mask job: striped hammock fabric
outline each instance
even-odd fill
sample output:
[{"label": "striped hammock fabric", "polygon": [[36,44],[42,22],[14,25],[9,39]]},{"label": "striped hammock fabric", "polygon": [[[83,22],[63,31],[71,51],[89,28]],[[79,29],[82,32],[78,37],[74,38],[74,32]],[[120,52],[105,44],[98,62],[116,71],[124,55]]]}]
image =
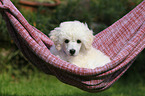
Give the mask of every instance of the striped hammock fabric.
[{"label": "striped hammock fabric", "polygon": [[95,36],[95,41],[94,39],[93,46],[96,48],[100,50],[110,57],[112,61],[113,62],[109,63],[102,67],[98,67],[94,69],[80,68],[74,65],[60,59],[50,53],[49,49],[53,44],[53,42],[45,35],[37,29],[29,24],[23,16],[18,10],[12,3],[10,0],[0,0],[0,12],[5,20],[6,21],[9,32],[18,47],[29,61],[37,67],[46,73],[49,74],[56,76],[59,80],[65,83],[79,88],[86,91],[91,92],[97,92],[102,91],[108,88],[117,80],[122,76],[131,65],[137,56],[145,47],[145,1],[142,2],[135,8],[126,15],[116,22]]}]

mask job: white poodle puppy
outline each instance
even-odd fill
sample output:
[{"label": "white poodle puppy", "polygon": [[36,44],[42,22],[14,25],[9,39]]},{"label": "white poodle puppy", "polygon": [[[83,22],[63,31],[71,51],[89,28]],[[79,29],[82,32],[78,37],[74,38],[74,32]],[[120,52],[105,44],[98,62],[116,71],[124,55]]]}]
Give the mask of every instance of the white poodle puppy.
[{"label": "white poodle puppy", "polygon": [[49,35],[50,35],[50,39],[54,42],[54,44],[50,49],[51,53],[60,58],[70,63],[74,64],[79,67],[85,68],[89,68],[94,69],[94,68],[103,66],[111,61],[110,58],[100,51],[94,48],[93,48],[92,44],[94,36],[93,37],[93,32],[88,28],[87,24],[82,23],[78,21],[67,21],[69,22],[64,22],[60,24],[60,26],[51,31]]}]

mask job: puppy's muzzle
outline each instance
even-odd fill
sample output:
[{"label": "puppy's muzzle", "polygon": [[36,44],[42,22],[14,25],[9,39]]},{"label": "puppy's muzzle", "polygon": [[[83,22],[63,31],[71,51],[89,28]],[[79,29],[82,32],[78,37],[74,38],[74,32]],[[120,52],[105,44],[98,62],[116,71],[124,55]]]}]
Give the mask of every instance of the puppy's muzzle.
[{"label": "puppy's muzzle", "polygon": [[76,50],[72,49],[70,51],[71,56],[73,56],[75,54]]}]

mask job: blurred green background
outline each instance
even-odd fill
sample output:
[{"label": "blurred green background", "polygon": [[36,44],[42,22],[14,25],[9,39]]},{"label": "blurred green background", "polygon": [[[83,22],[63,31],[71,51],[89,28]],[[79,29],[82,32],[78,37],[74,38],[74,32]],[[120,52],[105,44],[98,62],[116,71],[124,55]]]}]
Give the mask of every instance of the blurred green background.
[{"label": "blurred green background", "polygon": [[[81,96],[79,95],[88,96],[141,96],[145,96],[145,49],[141,52],[136,60],[127,72],[109,89],[99,93],[89,93],[68,85],[62,83],[52,76],[45,74],[36,68],[26,60],[22,54],[18,49],[10,37],[4,20],[0,14],[0,96],[22,96],[20,95],[27,96]],[[19,0],[11,0],[24,16],[30,24],[34,26],[43,32],[47,35],[52,29],[58,26],[61,22],[65,21],[78,20],[82,22],[86,22],[89,26],[94,32],[96,34],[109,26],[122,17],[126,14],[141,2],[144,0],[62,0],[60,5],[52,8],[40,6],[34,10],[29,9],[25,9],[19,2]],[[36,2],[37,0],[31,0]],[[44,0],[38,0],[42,2]]]}]

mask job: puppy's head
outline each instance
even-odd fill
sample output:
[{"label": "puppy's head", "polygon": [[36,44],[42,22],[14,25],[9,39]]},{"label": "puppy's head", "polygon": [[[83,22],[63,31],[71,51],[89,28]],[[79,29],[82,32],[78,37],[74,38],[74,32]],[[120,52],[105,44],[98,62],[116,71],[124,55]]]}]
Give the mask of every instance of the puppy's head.
[{"label": "puppy's head", "polygon": [[92,45],[93,39],[93,34],[92,34],[93,32],[88,28],[87,24],[82,23],[78,21],[67,21],[69,22],[64,22],[60,24],[60,26],[51,31],[49,35],[50,35],[50,39],[54,42],[55,45],[57,50],[60,50],[67,54],[69,56],[75,56],[79,54],[80,52],[84,52],[88,50],[89,50]]}]

